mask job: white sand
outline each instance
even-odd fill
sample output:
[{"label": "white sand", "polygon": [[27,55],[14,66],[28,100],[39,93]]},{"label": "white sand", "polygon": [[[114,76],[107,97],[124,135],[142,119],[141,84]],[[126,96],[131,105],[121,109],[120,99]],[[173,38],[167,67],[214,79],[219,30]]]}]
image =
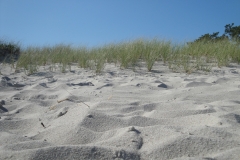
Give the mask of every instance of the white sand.
[{"label": "white sand", "polygon": [[231,67],[215,68],[209,73],[193,73],[189,75],[182,73],[175,73],[160,63],[155,65],[152,72],[147,72],[145,67],[136,68],[136,73],[129,69],[122,70],[109,63],[101,75],[95,75],[93,71],[72,67],[72,72],[62,73],[58,71],[52,72],[42,69],[36,74],[27,77],[23,72],[15,73],[8,67],[0,64],[1,73],[0,80],[0,159],[41,160],[70,160],[74,159],[85,160],[93,159],[156,160],[165,159],[198,160],[240,160],[240,64]]}]

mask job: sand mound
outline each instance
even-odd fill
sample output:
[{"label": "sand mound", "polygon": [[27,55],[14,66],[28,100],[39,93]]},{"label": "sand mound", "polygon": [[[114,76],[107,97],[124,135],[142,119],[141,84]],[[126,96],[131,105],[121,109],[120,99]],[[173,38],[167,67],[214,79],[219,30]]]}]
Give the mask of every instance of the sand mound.
[{"label": "sand mound", "polygon": [[181,73],[173,73],[161,64],[156,65],[153,72],[148,72],[142,68],[134,72],[130,70],[121,70],[109,63],[101,75],[96,75],[92,72],[73,67],[74,72],[61,73],[57,72],[42,71],[27,77],[23,72],[17,73],[11,73],[11,69],[6,66],[2,70],[3,75],[0,75],[0,159],[47,160],[87,159],[122,159],[126,160],[173,159],[189,160],[204,159],[227,159],[240,160],[240,65],[233,68],[224,67],[220,69],[214,68],[212,72],[207,74],[195,73],[189,75]]}]

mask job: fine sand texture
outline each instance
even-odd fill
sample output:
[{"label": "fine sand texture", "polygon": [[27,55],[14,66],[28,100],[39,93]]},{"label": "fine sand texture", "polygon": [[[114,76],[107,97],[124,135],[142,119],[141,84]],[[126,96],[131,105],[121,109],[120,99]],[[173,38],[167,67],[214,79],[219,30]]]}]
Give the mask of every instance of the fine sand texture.
[{"label": "fine sand texture", "polygon": [[40,67],[40,71],[32,75],[27,75],[22,71],[15,72],[8,66],[0,64],[1,73],[0,78],[0,160],[6,160],[89,160],[93,159],[100,160],[165,160],[169,159],[180,160],[240,160],[240,65],[234,64],[228,67],[214,68],[209,73],[195,72],[191,74],[181,73],[175,73],[162,63],[158,62],[154,67],[152,71],[148,72],[145,67],[137,67],[134,71],[130,69],[121,69],[113,64],[107,64],[101,74],[97,75],[91,70],[82,69],[72,65],[71,71],[63,73],[57,70],[50,72],[47,67]]}]

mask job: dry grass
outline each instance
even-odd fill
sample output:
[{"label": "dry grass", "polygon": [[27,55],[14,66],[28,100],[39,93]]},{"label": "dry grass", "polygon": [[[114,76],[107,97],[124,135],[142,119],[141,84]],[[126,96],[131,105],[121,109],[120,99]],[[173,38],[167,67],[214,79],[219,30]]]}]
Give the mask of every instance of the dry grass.
[{"label": "dry grass", "polygon": [[173,71],[190,73],[196,70],[210,71],[213,66],[219,66],[217,67],[227,66],[231,63],[240,63],[240,42],[233,42],[226,40],[215,42],[207,42],[203,41],[190,44],[174,44],[169,41],[155,39],[151,40],[142,39],[138,39],[133,41],[117,43],[118,44],[111,44],[93,48],[81,47],[74,48],[69,45],[60,44],[53,47],[29,47],[22,51],[20,56],[14,67],[16,69],[24,69],[27,74],[32,74],[38,71],[39,66],[49,65],[51,70],[59,70],[63,72],[70,70],[72,65],[76,64],[81,68],[90,69],[94,70],[97,74],[102,72],[106,63],[113,63],[123,69],[126,68],[131,68],[134,70],[137,65],[142,61],[146,62],[146,67],[148,71],[151,71],[155,62],[162,61],[170,67]]}]

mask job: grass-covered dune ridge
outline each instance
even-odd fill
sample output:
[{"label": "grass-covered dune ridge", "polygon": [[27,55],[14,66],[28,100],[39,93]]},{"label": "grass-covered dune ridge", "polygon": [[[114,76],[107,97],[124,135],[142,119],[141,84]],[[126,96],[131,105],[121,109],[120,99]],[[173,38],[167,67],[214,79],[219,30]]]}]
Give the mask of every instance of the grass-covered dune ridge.
[{"label": "grass-covered dune ridge", "polygon": [[108,44],[100,47],[86,48],[88,47],[72,47],[69,45],[62,44],[51,47],[29,47],[22,50],[19,58],[13,66],[16,69],[24,69],[28,75],[38,71],[38,66],[50,65],[49,69],[52,70],[59,69],[63,72],[71,68],[71,65],[76,64],[80,67],[92,69],[99,73],[103,70],[106,63],[114,63],[122,68],[130,68],[135,69],[135,67],[139,65],[139,62],[145,62],[148,71],[151,71],[156,61],[162,61],[174,71],[183,71],[187,73],[190,73],[196,70],[210,71],[212,66],[227,66],[231,63],[240,63],[240,43],[236,41],[223,40],[215,42],[207,41],[203,40],[199,42],[180,44],[174,44],[170,41],[167,41],[156,39],[149,40],[145,39],[138,39],[132,41]]}]

